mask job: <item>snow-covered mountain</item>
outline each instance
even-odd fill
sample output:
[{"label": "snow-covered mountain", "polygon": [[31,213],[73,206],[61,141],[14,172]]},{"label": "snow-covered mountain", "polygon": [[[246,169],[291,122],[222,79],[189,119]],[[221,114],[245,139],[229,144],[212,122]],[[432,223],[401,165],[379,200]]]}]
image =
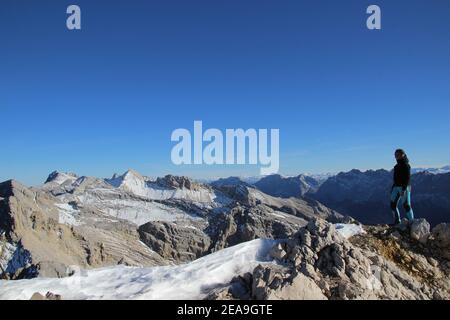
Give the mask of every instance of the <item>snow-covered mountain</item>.
[{"label": "snow-covered mountain", "polygon": [[[123,174],[106,179],[53,172],[40,188],[30,188],[11,180],[0,183],[0,280],[0,299],[29,299],[33,293],[50,291],[67,299],[274,299],[310,298],[331,299],[362,298],[427,298],[444,297],[446,278],[439,275],[450,254],[444,249],[450,247],[449,225],[441,224],[425,235],[427,221],[418,221],[418,226],[405,227],[400,236],[411,247],[411,241],[432,241],[426,255],[438,258],[434,263],[406,249],[397,251],[412,261],[417,261],[415,268],[422,274],[431,272],[436,281],[417,286],[418,276],[404,273],[392,255],[382,256],[387,247],[393,246],[386,230],[370,229],[308,197],[274,197],[237,178],[224,179],[215,184],[203,184],[187,178],[169,175],[159,178],[148,178],[131,169]],[[370,184],[374,177],[365,177],[355,171],[348,177],[338,177],[337,181],[349,191],[354,191],[354,181]],[[422,193],[433,192],[435,180],[445,176],[423,173],[426,188]],[[295,180],[295,188],[302,187],[304,177],[279,178]],[[386,276],[382,279],[374,278],[372,273],[383,268]],[[343,290],[347,279],[352,279],[353,286]],[[372,261],[374,270],[367,261],[380,255],[382,260]],[[363,191],[357,199],[367,199]],[[270,278],[278,273],[277,280]],[[378,280],[382,285],[375,289]]]},{"label": "snow-covered mountain", "polygon": [[429,172],[427,173],[436,174],[440,174],[449,173],[450,171],[450,165],[449,165],[439,168],[435,168],[431,167],[425,168],[412,168],[412,173]]},{"label": "snow-covered mountain", "polygon": [[0,182],[0,232],[4,238],[3,252],[0,256],[0,275],[15,279],[43,276],[61,276],[66,274],[72,265],[88,268],[108,266],[116,264],[152,266],[190,261],[221,249],[258,238],[269,238],[286,237],[312,218],[317,217],[337,221],[342,218],[338,213],[325,207],[317,202],[298,199],[280,199],[272,197],[247,185],[213,186],[195,182],[188,178],[168,175],[162,178],[150,179],[131,169],[123,174],[106,179],[53,172],[41,188],[29,188],[15,181]]},{"label": "snow-covered mountain", "polygon": [[60,185],[66,182],[71,183],[78,179],[77,175],[73,173],[62,173],[57,171],[53,171],[48,177],[45,183],[48,184],[52,183],[53,184]]}]

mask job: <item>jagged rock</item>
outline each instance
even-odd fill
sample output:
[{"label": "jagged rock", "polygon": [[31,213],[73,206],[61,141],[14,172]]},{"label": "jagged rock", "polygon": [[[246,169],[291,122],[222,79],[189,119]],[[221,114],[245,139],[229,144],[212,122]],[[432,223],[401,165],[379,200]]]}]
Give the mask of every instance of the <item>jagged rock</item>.
[{"label": "jagged rock", "polygon": [[201,230],[190,225],[185,226],[169,222],[150,222],[139,227],[139,232],[141,241],[148,245],[151,249],[155,251],[163,257],[180,262],[185,262],[194,260],[205,254],[209,249],[211,241],[209,237]]},{"label": "jagged rock", "polygon": [[416,240],[410,239],[409,232],[401,233],[394,228],[380,227],[368,227],[366,233],[355,236],[348,240],[340,236],[331,224],[321,219],[311,221],[286,241],[275,245],[270,254],[279,261],[279,265],[261,265],[253,270],[251,285],[247,286],[248,294],[254,299],[447,299],[450,288],[449,274],[445,269],[441,269],[439,261],[445,259],[438,250],[416,244],[414,251],[410,249]]},{"label": "jagged rock", "polygon": [[50,261],[42,261],[36,264],[36,270],[40,277],[49,278],[61,278],[66,277],[70,275],[70,270],[69,266],[66,265],[61,263]]},{"label": "jagged rock", "polygon": [[35,293],[34,293],[30,299],[31,300],[62,300],[62,299],[61,295],[56,294],[49,292],[47,292],[45,296],[37,292]]},{"label": "jagged rock", "polygon": [[282,244],[281,243],[275,246],[271,249],[270,254],[273,258],[281,260],[282,259],[286,256],[287,253],[286,252],[284,249]]},{"label": "jagged rock", "polygon": [[304,219],[281,212],[276,212],[271,208],[263,204],[260,204],[252,207],[238,205],[234,207],[228,212],[212,216],[209,221],[209,225],[205,232],[211,236],[212,242],[212,247],[210,251],[212,252],[247,241],[259,238],[265,238],[284,239],[295,233],[301,227],[307,223]]},{"label": "jagged rock", "polygon": [[430,233],[430,224],[424,219],[416,219],[411,223],[410,230],[410,234],[411,238],[418,241],[423,244],[426,243],[429,237]]},{"label": "jagged rock", "polygon": [[190,190],[196,190],[199,188],[199,184],[196,183],[191,180],[187,177],[181,176],[166,175],[165,177],[161,178],[157,178],[156,183],[162,186],[163,186],[175,189],[180,188],[184,188]]},{"label": "jagged rock", "polygon": [[277,289],[283,284],[284,280],[290,276],[287,269],[285,267],[276,265],[268,266],[258,265],[254,270],[252,276],[252,281],[251,292],[250,296],[254,299],[259,300],[267,300],[270,295],[272,290]]},{"label": "jagged rock", "polygon": [[283,284],[280,288],[271,291],[267,297],[268,300],[327,300],[327,297],[323,293],[319,286],[310,278],[301,273],[294,277],[291,283],[287,282]]},{"label": "jagged rock", "polygon": [[408,230],[409,224],[408,220],[404,219],[402,219],[401,223],[396,225],[395,228],[396,229],[401,232],[406,232]]},{"label": "jagged rock", "polygon": [[442,223],[433,228],[432,233],[435,242],[439,247],[444,248],[450,248],[450,223]]},{"label": "jagged rock", "polygon": [[37,292],[35,293],[31,296],[30,300],[46,300],[45,296]]}]

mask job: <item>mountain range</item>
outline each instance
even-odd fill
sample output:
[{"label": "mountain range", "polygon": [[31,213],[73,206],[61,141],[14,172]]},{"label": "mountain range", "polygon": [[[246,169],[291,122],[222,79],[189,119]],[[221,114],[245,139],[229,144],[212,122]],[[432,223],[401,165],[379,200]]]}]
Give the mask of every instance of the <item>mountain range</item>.
[{"label": "mountain range", "polygon": [[314,216],[335,222],[344,217],[314,200],[274,198],[254,188],[241,185],[218,187],[197,183],[185,177],[167,176],[153,180],[129,169],[125,174],[106,179],[53,172],[40,188],[29,188],[13,180],[0,183],[0,232],[6,245],[0,258],[0,265],[3,276],[16,279],[32,277],[36,275],[59,276],[71,265],[95,267],[110,264],[144,265],[149,266],[186,262],[235,244],[258,238],[287,237]]},{"label": "mountain range", "polygon": [[[131,169],[123,174],[104,179],[68,173],[52,172],[41,187],[28,187],[13,179],[0,183],[0,280],[0,299],[27,299],[31,297],[60,296],[65,299],[374,299],[447,299],[450,251],[450,224],[441,223],[432,228],[425,218],[395,230],[384,226],[364,226],[345,212],[354,204],[341,208],[340,199],[368,204],[385,191],[383,186],[390,178],[390,173],[382,170],[362,172],[355,170],[330,177],[323,183],[305,175],[294,177],[269,176],[252,183],[233,177],[203,184],[186,177],[169,175],[157,178],[146,177]],[[419,173],[414,175],[413,188],[425,196],[424,201],[434,200],[444,204],[448,192],[448,174]]]},{"label": "mountain range", "polygon": [[[274,197],[288,198],[292,197],[299,198],[309,198],[317,200],[323,204],[343,214],[348,215],[363,223],[368,224],[390,223],[393,219],[390,207],[390,192],[392,184],[392,172],[383,169],[362,171],[355,169],[348,172],[344,172],[334,175],[330,175],[324,180],[316,180],[313,176],[301,174],[297,176],[289,176],[273,175],[264,177],[252,184],[248,184],[236,177],[221,179],[211,183],[212,185],[219,184],[240,184],[250,185]],[[449,166],[436,169],[414,169],[411,180],[412,186],[412,204],[416,217],[425,218],[435,225],[444,222],[450,222],[450,177]]]}]

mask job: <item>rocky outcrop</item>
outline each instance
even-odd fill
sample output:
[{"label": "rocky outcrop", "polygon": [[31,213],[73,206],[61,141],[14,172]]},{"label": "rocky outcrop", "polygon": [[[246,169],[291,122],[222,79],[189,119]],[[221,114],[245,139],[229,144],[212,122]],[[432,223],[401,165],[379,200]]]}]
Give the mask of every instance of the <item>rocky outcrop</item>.
[{"label": "rocky outcrop", "polygon": [[403,231],[387,227],[367,227],[367,233],[346,239],[336,232],[333,225],[318,219],[310,222],[293,236],[272,248],[271,255],[279,264],[269,264],[257,266],[252,273],[237,277],[229,284],[213,292],[208,298],[239,299],[373,299],[449,299],[450,281],[450,262],[435,245],[438,240],[430,237],[426,244],[410,237],[411,230],[408,228]]},{"label": "rocky outcrop", "polygon": [[237,244],[259,238],[279,239],[288,237],[294,233],[302,226],[306,224],[307,220],[279,211],[277,211],[263,204],[260,204],[253,207],[238,205],[228,212],[222,214],[218,214],[211,217],[206,233],[210,235],[212,244],[210,252],[214,252]]},{"label": "rocky outcrop", "polygon": [[432,232],[432,236],[434,240],[435,245],[436,245],[441,248],[450,250],[450,223],[442,223],[433,228]]},{"label": "rocky outcrop", "polygon": [[254,271],[252,277],[252,287],[251,287],[253,298],[259,300],[325,300],[327,299],[318,285],[310,278],[301,273],[287,276],[283,273],[283,269],[279,269],[271,267],[270,268],[259,265]]},{"label": "rocky outcrop", "polygon": [[156,182],[158,185],[172,189],[176,189],[180,188],[181,189],[196,190],[200,189],[200,186],[205,187],[205,185],[201,185],[193,181],[187,177],[181,176],[166,175],[165,177],[161,178],[157,178]]},{"label": "rocky outcrop", "polygon": [[410,230],[410,234],[411,238],[420,242],[424,244],[427,242],[430,235],[430,224],[424,219],[417,219],[419,220],[415,220],[411,223]]},{"label": "rocky outcrop", "polygon": [[156,221],[154,222],[150,222],[139,227],[140,240],[147,245],[153,250],[166,259],[180,263],[194,260],[206,254],[210,246],[210,239],[199,227],[194,226],[191,224],[185,225],[181,222],[164,222]]},{"label": "rocky outcrop", "polygon": [[34,293],[30,299],[30,300],[41,301],[47,300],[54,301],[62,300],[62,299],[61,295],[55,294],[51,292],[47,292],[45,296],[39,293],[39,292],[35,292],[37,293]]}]

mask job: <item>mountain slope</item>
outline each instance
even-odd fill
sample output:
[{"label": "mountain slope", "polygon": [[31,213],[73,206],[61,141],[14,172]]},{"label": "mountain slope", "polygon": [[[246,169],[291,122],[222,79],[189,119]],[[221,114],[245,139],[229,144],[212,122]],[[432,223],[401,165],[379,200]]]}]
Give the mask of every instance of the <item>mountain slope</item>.
[{"label": "mountain slope", "polygon": [[52,173],[46,183],[40,188],[28,188],[14,181],[0,183],[0,235],[3,233],[0,277],[18,279],[38,276],[61,277],[70,274],[72,265],[88,268],[94,268],[119,264],[151,266],[190,261],[232,245],[262,237],[273,238],[288,236],[313,217],[318,216],[335,220],[341,218],[339,214],[315,202],[274,198],[252,188],[241,185],[223,188],[217,188],[194,182],[185,177],[168,176],[153,180],[131,170],[121,175],[108,179]]},{"label": "mountain slope", "polygon": [[29,299],[36,291],[45,293],[49,291],[59,294],[65,299],[202,299],[214,288],[228,282],[238,274],[243,274],[250,271],[260,263],[268,261],[268,252],[275,241],[267,240],[254,240],[218,252],[184,265],[147,268],[142,268],[119,266],[86,271],[81,271],[69,278],[61,279],[36,279],[18,282],[14,281],[0,281],[0,299]]},{"label": "mountain slope", "polygon": [[[255,240],[224,249],[189,263],[176,266],[141,268],[120,266],[91,270],[78,270],[71,278],[57,279],[35,279],[23,281],[0,281],[0,299],[28,299],[36,292],[42,293],[49,292],[60,295],[65,299],[243,299],[272,300],[313,299],[317,300],[380,299],[449,299],[448,293],[450,289],[449,262],[450,225],[443,225],[430,232],[418,227],[427,222],[418,221],[413,225],[397,229],[383,227],[363,227],[355,225],[333,225],[319,218],[312,220],[289,238],[277,240]],[[426,241],[414,239],[415,232],[420,229]]]},{"label": "mountain slope", "polygon": [[61,210],[67,215],[71,215],[66,207],[64,211],[58,207],[58,201],[51,195],[39,190],[26,187],[15,181],[8,181],[0,184],[0,197],[4,199],[0,200],[0,227],[4,242],[14,249],[17,261],[22,261],[11,266],[11,260],[2,255],[0,264],[6,265],[7,273],[2,275],[12,278],[29,278],[37,275],[46,276],[64,276],[71,272],[69,266],[95,267],[107,264],[116,264],[120,261],[127,261],[132,264],[157,265],[164,263],[163,259],[140,242],[135,228],[126,222],[119,222],[105,226],[94,218],[85,217],[92,222],[78,225],[67,223],[67,217],[62,215]]}]

